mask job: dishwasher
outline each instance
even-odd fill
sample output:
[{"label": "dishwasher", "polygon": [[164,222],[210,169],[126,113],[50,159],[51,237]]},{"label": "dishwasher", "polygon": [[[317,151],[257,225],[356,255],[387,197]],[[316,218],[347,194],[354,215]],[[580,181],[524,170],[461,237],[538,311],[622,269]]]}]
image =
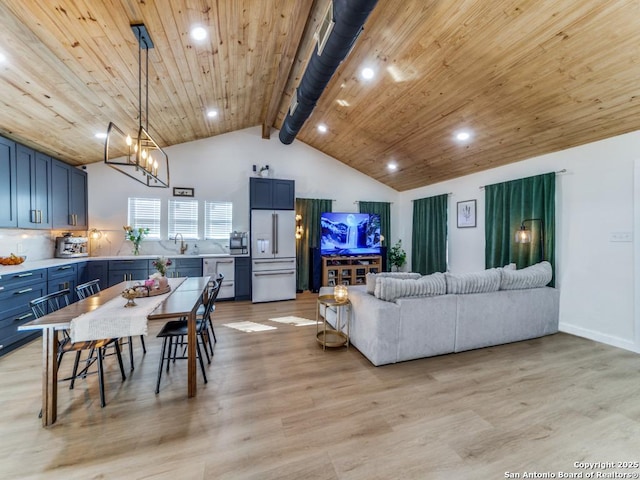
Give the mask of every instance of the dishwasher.
[{"label": "dishwasher", "polygon": [[233,299],[235,296],[235,284],[234,280],[235,272],[234,258],[225,257],[221,258],[205,258],[203,261],[203,276],[210,276],[212,280],[218,277],[219,274],[225,275],[217,299]]}]

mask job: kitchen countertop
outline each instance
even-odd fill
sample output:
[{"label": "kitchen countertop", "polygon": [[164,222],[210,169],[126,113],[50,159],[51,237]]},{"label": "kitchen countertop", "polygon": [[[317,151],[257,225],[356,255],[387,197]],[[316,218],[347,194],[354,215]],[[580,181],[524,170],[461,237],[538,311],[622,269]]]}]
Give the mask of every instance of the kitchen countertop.
[{"label": "kitchen countertop", "polygon": [[104,261],[113,260],[152,260],[162,256],[169,258],[225,258],[248,257],[248,254],[237,255],[225,254],[201,254],[197,255],[187,254],[182,255],[178,254],[174,255],[136,255],[116,256],[102,256],[67,258],[55,258],[31,261],[27,258],[25,262],[19,265],[5,266],[0,264],[0,278],[5,274],[41,269],[89,261],[96,261],[100,260]]}]

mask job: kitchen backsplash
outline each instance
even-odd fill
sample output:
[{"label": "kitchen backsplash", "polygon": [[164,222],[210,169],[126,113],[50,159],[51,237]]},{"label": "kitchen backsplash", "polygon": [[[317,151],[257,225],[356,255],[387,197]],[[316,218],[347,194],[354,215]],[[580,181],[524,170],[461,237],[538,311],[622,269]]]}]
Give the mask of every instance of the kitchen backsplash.
[{"label": "kitchen backsplash", "polygon": [[[49,259],[54,257],[56,237],[62,236],[63,231],[49,231],[14,229],[0,229],[0,256],[7,256],[11,253],[27,256],[27,262],[32,261]],[[128,256],[132,254],[132,247],[131,242],[125,241],[123,230],[116,231],[103,231],[100,239],[90,239],[90,256]],[[159,241],[146,239],[141,242],[140,255],[155,255],[174,256],[179,254],[180,240],[176,243],[172,240],[163,240]],[[196,254],[194,248],[197,244],[199,254],[229,254],[228,240],[193,240],[189,239],[184,242],[189,245],[185,254]],[[88,232],[73,232],[73,236],[83,236]]]},{"label": "kitchen backsplash", "polygon": [[27,255],[27,261],[32,260],[42,260],[52,258],[54,254],[55,244],[55,238],[61,233],[53,231],[30,230],[20,229],[3,229],[0,229],[0,256],[7,256],[13,253],[17,255]]}]

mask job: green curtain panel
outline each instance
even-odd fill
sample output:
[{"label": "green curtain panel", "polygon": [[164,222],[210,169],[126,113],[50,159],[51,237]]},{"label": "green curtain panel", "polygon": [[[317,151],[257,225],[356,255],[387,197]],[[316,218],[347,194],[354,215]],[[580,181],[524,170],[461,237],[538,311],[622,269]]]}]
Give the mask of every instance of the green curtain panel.
[{"label": "green curtain panel", "polygon": [[[390,209],[391,203],[387,202],[381,202],[359,201],[359,209],[360,213],[376,214],[380,216],[381,234],[384,238],[383,246],[389,247],[392,245],[391,240],[391,218]],[[387,258],[385,258],[385,265],[388,265],[388,247],[387,249]]]},{"label": "green curtain panel", "polygon": [[413,226],[411,254],[412,258],[411,267],[413,272],[418,272],[424,275],[436,272],[446,272],[447,224],[448,194],[442,195],[420,199],[413,201]]},{"label": "green curtain panel", "polygon": [[[544,260],[549,261],[555,268],[555,173],[551,173],[485,186],[485,260],[486,268],[499,267],[515,261],[518,269],[537,263],[541,260],[541,226],[544,225]],[[531,244],[519,244],[515,242],[515,235],[524,219],[535,219],[524,224],[531,232]],[[550,285],[554,286],[554,279]]]},{"label": "green curtain panel", "polygon": [[301,224],[303,228],[302,237],[296,240],[297,282],[297,290],[302,291],[309,290],[309,286],[310,264],[311,260],[310,249],[319,246],[320,226],[320,217],[323,212],[332,212],[332,201],[328,199],[312,199],[296,198],[296,204],[295,209],[297,215],[301,215]]}]

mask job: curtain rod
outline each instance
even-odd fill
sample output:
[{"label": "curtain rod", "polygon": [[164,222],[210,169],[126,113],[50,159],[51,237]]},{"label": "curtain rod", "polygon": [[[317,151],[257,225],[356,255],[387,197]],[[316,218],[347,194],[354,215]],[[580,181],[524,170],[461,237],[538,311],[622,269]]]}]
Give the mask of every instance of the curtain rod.
[{"label": "curtain rod", "polygon": [[[387,203],[392,204],[395,202],[373,202],[376,203]],[[355,201],[352,203],[357,204],[358,204],[362,201]]]},{"label": "curtain rod", "polygon": [[[553,172],[557,175],[559,174],[563,174],[567,172],[567,170],[566,169],[562,169],[558,171]],[[479,189],[482,190],[487,186],[485,184],[484,186],[480,186]]]},{"label": "curtain rod", "polygon": [[[453,192],[447,192],[446,195],[448,196],[452,196],[453,194]],[[419,199],[412,199],[411,202],[413,202],[417,200],[421,200]],[[432,198],[430,197],[423,197],[426,198]],[[441,195],[445,195],[443,194],[438,194]],[[434,195],[437,196],[439,195]]]}]

